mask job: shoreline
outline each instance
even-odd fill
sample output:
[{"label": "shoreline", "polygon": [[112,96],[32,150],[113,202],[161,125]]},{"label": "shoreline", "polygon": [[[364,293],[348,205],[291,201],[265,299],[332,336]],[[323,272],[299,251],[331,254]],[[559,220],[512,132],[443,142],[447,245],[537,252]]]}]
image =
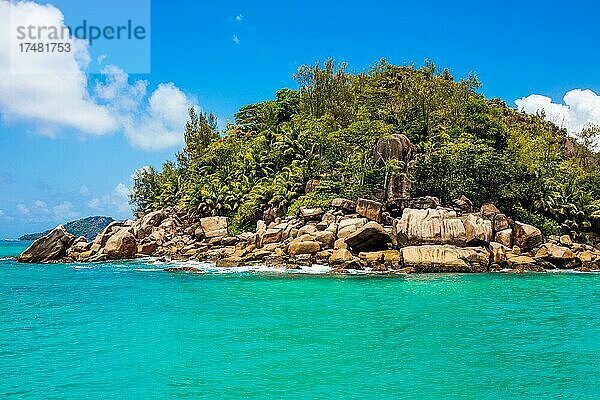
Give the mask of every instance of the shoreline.
[{"label": "shoreline", "polygon": [[[194,217],[173,208],[150,212],[133,221],[113,222],[91,242],[82,237],[76,239],[60,226],[36,241],[18,257],[16,261],[33,263],[66,262],[82,263],[115,260],[132,260],[149,257],[172,262],[192,261],[214,263],[217,268],[233,268],[256,265],[285,270],[321,265],[329,266],[329,274],[347,274],[353,269],[372,274],[459,273],[508,272],[512,273],[539,272],[556,269],[570,269],[582,272],[600,271],[600,251],[591,246],[573,242],[568,236],[544,238],[538,228],[510,219],[491,203],[485,204],[477,211],[441,207],[436,198],[418,198],[395,214],[385,211],[383,204],[376,201],[360,198],[355,201],[340,198],[332,201],[330,208],[301,208],[297,217],[274,217],[269,221],[259,220],[254,231],[231,236],[227,217]],[[172,268],[170,272],[186,270]]]}]

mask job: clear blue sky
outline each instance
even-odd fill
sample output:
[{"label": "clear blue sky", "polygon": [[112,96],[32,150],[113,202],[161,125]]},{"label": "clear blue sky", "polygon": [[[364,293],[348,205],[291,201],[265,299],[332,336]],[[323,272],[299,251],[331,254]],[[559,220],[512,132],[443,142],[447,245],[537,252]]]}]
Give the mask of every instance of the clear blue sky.
[{"label": "clear blue sky", "polygon": [[[151,74],[129,76],[130,82],[140,79],[148,80],[148,95],[161,83],[171,82],[204,110],[214,112],[223,125],[243,105],[271,98],[279,87],[296,87],[291,76],[299,65],[331,57],[348,63],[351,70],[359,71],[367,68],[383,56],[393,63],[421,65],[426,58],[450,70],[456,78],[474,71],[483,83],[482,93],[491,97],[499,97],[514,105],[514,100],[534,94],[542,94],[560,103],[565,93],[573,89],[590,89],[599,94],[600,86],[598,42],[600,26],[596,23],[600,5],[595,2],[521,1],[486,2],[476,1],[392,1],[369,3],[362,1],[329,2],[325,1],[264,1],[260,2],[210,1],[169,1],[153,0],[152,4],[151,51]],[[55,226],[59,219],[101,214],[124,218],[130,214],[118,205],[120,189],[131,185],[130,175],[143,165],[159,165],[177,151],[177,147],[149,150],[132,144],[119,128],[104,136],[82,134],[72,127],[57,128],[52,137],[39,134],[39,123],[33,124],[26,118],[13,118],[4,106],[0,129],[0,239]],[[88,88],[92,90],[99,75],[87,74]],[[10,74],[0,74],[0,79],[12,79]],[[109,12],[119,15],[119,8]]]}]

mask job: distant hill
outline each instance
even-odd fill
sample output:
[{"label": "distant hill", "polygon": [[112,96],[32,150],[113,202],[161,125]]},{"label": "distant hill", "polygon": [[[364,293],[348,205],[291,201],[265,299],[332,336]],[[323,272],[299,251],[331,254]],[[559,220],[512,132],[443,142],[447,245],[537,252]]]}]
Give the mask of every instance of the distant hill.
[{"label": "distant hill", "polygon": [[[94,216],[70,222],[64,225],[65,229],[76,237],[83,236],[89,241],[93,240],[97,235],[99,233],[103,231],[114,219],[110,217],[100,216]],[[30,241],[36,240],[41,237],[49,233],[51,229],[44,232],[24,235],[19,238],[19,240]]]}]

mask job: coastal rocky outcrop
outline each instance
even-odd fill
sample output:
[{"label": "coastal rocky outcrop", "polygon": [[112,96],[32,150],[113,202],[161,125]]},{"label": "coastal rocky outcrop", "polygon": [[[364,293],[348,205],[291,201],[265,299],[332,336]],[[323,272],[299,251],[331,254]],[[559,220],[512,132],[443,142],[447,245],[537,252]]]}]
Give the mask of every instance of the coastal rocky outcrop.
[{"label": "coastal rocky outcrop", "polygon": [[68,250],[75,240],[74,236],[67,232],[63,225],[59,225],[46,235],[38,239],[18,257],[18,261],[23,262],[35,263],[40,262],[47,262],[60,259],[66,256]]},{"label": "coastal rocky outcrop", "polygon": [[[361,270],[371,273],[485,272],[489,271],[520,272],[564,268],[586,271],[600,270],[600,251],[591,246],[576,243],[568,236],[544,238],[539,228],[517,221],[513,221],[492,204],[485,204],[475,213],[471,202],[463,196],[449,208],[441,207],[435,198],[417,198],[403,204],[401,215],[394,218],[382,203],[371,199],[334,199],[329,207],[301,208],[296,216],[281,217],[278,210],[267,210],[264,215],[271,221],[258,220],[255,230],[234,235],[230,233],[227,218],[219,216],[198,218],[184,213],[174,207],[148,213],[133,221],[113,222],[90,243],[83,237],[75,239],[61,225],[32,244],[18,259],[23,262],[92,262],[153,256],[168,260],[210,261],[223,268],[252,264],[260,264],[283,268],[297,268],[315,263],[330,265],[332,273],[346,273],[352,270]],[[198,272],[197,268],[170,268],[170,271]]]}]

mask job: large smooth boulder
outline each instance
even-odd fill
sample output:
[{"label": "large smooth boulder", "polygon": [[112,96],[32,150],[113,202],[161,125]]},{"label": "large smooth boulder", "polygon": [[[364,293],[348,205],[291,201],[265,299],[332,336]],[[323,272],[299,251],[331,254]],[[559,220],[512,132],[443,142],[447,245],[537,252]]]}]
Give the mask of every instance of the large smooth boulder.
[{"label": "large smooth boulder", "polygon": [[332,207],[345,211],[350,212],[354,212],[356,209],[356,202],[348,199],[342,198],[335,198],[332,202]]},{"label": "large smooth boulder", "polygon": [[305,220],[310,221],[315,221],[320,220],[323,214],[324,213],[322,208],[318,207],[319,208],[310,208],[300,207],[300,216],[302,216]]},{"label": "large smooth boulder", "polygon": [[550,243],[546,243],[536,252],[535,257],[537,259],[543,259],[548,261],[557,266],[561,267],[566,266],[572,263],[576,258],[575,254],[569,248],[560,246]]},{"label": "large smooth boulder", "polygon": [[365,225],[368,221],[366,218],[343,218],[345,219],[340,219],[338,222],[338,229],[342,229],[349,226],[353,226],[357,228],[357,229]]},{"label": "large smooth boulder", "polygon": [[402,218],[394,220],[393,233],[396,237],[397,243],[402,246],[409,245],[438,244],[448,244],[460,246],[465,246],[466,242],[466,235],[465,228],[462,221],[456,216],[456,212],[442,209],[411,209],[407,208],[403,210]]},{"label": "large smooth boulder", "polygon": [[228,236],[227,227],[227,217],[216,216],[214,217],[205,217],[200,219],[200,223],[203,230],[204,234],[207,239],[216,238],[222,238]]},{"label": "large smooth boulder", "polygon": [[481,206],[480,211],[481,217],[488,220],[493,221],[494,217],[498,214],[500,214],[500,211],[494,204],[490,203],[486,203]]},{"label": "large smooth boulder", "polygon": [[336,239],[334,233],[329,231],[319,231],[314,234],[315,238],[315,240],[321,243],[326,247],[329,248],[333,248]]},{"label": "large smooth boulder", "polygon": [[354,259],[355,258],[349,250],[345,249],[337,249],[333,250],[332,254],[329,259],[329,263],[332,264],[338,264],[350,261]]},{"label": "large smooth boulder", "polygon": [[273,228],[272,229],[262,230],[257,233],[259,248],[266,244],[280,242],[282,238],[283,229]]},{"label": "large smooth boulder", "polygon": [[404,266],[414,268],[415,272],[483,272],[487,271],[489,260],[489,253],[487,249],[479,247],[462,248],[449,245],[424,245],[405,247],[401,249],[402,258]]},{"label": "large smooth boulder", "polygon": [[383,204],[379,202],[361,198],[357,199],[356,212],[360,215],[367,218],[367,219],[381,223],[382,215],[381,216]]},{"label": "large smooth boulder", "polygon": [[136,240],[134,235],[132,229],[123,228],[112,234],[106,243],[102,253],[106,254],[111,259],[125,259],[133,257],[136,253],[137,249]]},{"label": "large smooth boulder", "polygon": [[71,252],[80,253],[90,250],[91,245],[84,236],[81,236],[74,240],[74,241],[70,247],[67,252]]},{"label": "large smooth boulder", "polygon": [[67,232],[63,225],[59,225],[46,235],[36,240],[18,257],[18,262],[26,262],[30,263],[55,261],[58,260],[66,255],[68,249],[74,241],[75,239],[73,235]]},{"label": "large smooth boulder", "polygon": [[490,242],[489,248],[491,255],[491,259],[492,263],[499,264],[503,264],[507,261],[508,257],[507,255],[511,250],[509,247],[505,246],[500,243],[496,242]]},{"label": "large smooth boulder", "polygon": [[156,250],[158,247],[158,243],[155,241],[148,239],[146,239],[137,245],[137,252],[138,254],[147,255],[152,255]]},{"label": "large smooth boulder", "polygon": [[383,226],[372,220],[349,236],[345,238],[345,242],[354,252],[370,251],[383,250],[387,248],[387,244],[392,241],[390,236]]},{"label": "large smooth boulder", "polygon": [[523,250],[531,249],[542,243],[542,235],[541,230],[533,226],[523,223],[517,221],[514,225],[513,232],[513,236],[514,244]]},{"label": "large smooth boulder", "polygon": [[453,203],[454,207],[463,213],[471,213],[473,210],[473,205],[472,201],[468,198],[463,195],[458,199],[453,200]]},{"label": "large smooth boulder", "polygon": [[496,214],[493,220],[493,226],[494,232],[499,232],[503,230],[511,228],[510,227],[510,222],[508,218],[505,214],[499,213],[501,214]]},{"label": "large smooth boulder", "polygon": [[496,233],[495,237],[495,241],[507,247],[511,248],[513,245],[512,241],[513,233],[512,229],[508,228],[510,229],[505,229]]},{"label": "large smooth boulder", "polygon": [[408,137],[402,134],[393,134],[386,137],[379,138],[373,150],[373,160],[376,167],[383,167],[391,160],[398,160],[407,164],[414,159],[415,151],[414,146],[408,138]]},{"label": "large smooth boulder", "polygon": [[158,227],[161,223],[169,215],[163,210],[160,210],[152,212],[146,214],[141,218],[136,221],[133,225],[135,235],[137,239],[142,239],[149,235],[154,227]]},{"label": "large smooth boulder", "polygon": [[296,241],[298,242],[293,242],[289,244],[288,249],[288,255],[292,256],[304,254],[315,254],[320,251],[321,246],[319,242],[313,241]]},{"label": "large smooth boulder", "polygon": [[492,225],[491,221],[484,219],[473,214],[470,214],[464,219],[463,224],[465,229],[466,243],[469,245],[484,245],[490,243],[492,240]]},{"label": "large smooth boulder", "polygon": [[531,271],[542,271],[545,269],[537,263],[536,260],[528,256],[522,255],[517,255],[511,257],[510,254],[507,263],[509,268],[518,270]]}]

